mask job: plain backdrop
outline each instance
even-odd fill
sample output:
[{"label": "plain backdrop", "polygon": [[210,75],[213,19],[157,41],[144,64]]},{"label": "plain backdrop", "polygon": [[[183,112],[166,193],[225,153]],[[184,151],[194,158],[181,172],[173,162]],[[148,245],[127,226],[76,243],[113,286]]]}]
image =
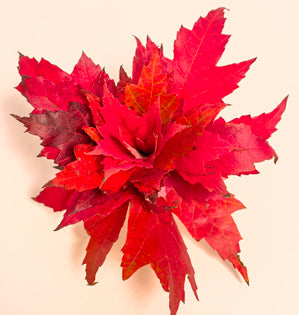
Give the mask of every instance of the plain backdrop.
[{"label": "plain backdrop", "polygon": [[250,287],[246,285],[228,263],[222,261],[204,242],[196,243],[180,225],[196,274],[200,302],[196,301],[186,282],[186,304],[180,304],[178,315],[197,314],[205,315],[298,314],[298,272],[299,256],[298,252],[299,230],[298,184],[299,132],[298,124],[299,106],[299,37],[298,0],[205,1],[201,0],[104,1],[100,0],[68,1],[59,0],[43,1],[34,0],[20,1],[1,1],[0,24],[0,125],[1,175],[0,184],[1,206],[0,231],[0,315],[64,315],[169,314],[168,297],[151,269],[146,266],[125,282],[121,280],[121,248],[125,240],[125,228],[98,274],[96,286],[87,286],[82,262],[88,240],[81,224],[53,233],[61,218],[61,213],[55,214],[50,209],[30,199],[39,193],[41,186],[54,176],[53,162],[36,157],[41,148],[37,137],[24,133],[24,127],[8,114],[28,115],[32,108],[14,88],[20,80],[17,71],[18,51],[31,57],[44,58],[70,72],[83,51],[117,80],[120,64],[130,73],[135,46],[134,34],[145,42],[147,33],[158,44],[163,43],[166,56],[172,57],[173,42],[180,25],[191,28],[199,16],[205,16],[210,9],[227,7],[225,33],[232,35],[221,61],[221,65],[258,57],[238,89],[224,100],[233,105],[223,111],[223,116],[228,119],[246,114],[255,115],[272,110],[286,95],[290,94],[287,110],[270,142],[279,155],[278,164],[268,161],[256,165],[261,174],[228,179],[227,183],[229,190],[246,205],[247,209],[236,213],[234,217],[243,236],[241,258],[249,269]]}]

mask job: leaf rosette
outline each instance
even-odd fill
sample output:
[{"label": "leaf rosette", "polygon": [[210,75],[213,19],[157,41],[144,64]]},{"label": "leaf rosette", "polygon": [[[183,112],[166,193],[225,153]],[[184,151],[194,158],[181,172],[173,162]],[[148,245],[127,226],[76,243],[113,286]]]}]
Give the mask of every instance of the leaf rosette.
[{"label": "leaf rosette", "polygon": [[174,219],[174,214],[184,224],[195,240],[204,239],[225,260],[230,261],[248,283],[247,270],[239,258],[241,236],[232,218],[232,213],[245,207],[227,189],[224,180],[230,175],[257,174],[255,163],[278,157],[267,141],[281,117],[286,105],[286,98],[271,112],[254,117],[248,115],[227,122],[217,116],[226,106],[222,99],[235,89],[255,59],[224,66],[217,65],[230,36],[222,34],[225,20],[223,8],[218,8],[196,22],[192,30],[181,27],[174,44],[174,59],[164,57],[163,50],[148,38],[145,47],[138,39],[131,79],[121,66],[119,81],[116,85],[101,67],[97,65],[83,53],[71,75],[43,59],[39,62],[35,59],[20,55],[19,70],[22,80],[17,88],[27,99],[34,108],[29,117],[14,116],[26,126],[29,132],[40,137],[44,147],[40,155],[54,160],[59,171],[35,199],[57,211],[65,211],[63,218],[57,229],[82,221],[90,239],[83,263],[86,264],[86,278],[89,284],[94,284],[97,270],[103,263],[112,246],[117,239],[128,212],[128,231],[122,258],[123,279],[127,279],[142,266],[150,264],[159,279],[164,290],[169,292],[171,314],[176,314],[180,301],[184,301],[184,283],[187,276],[196,297],[197,291],[193,268],[184,243]]}]

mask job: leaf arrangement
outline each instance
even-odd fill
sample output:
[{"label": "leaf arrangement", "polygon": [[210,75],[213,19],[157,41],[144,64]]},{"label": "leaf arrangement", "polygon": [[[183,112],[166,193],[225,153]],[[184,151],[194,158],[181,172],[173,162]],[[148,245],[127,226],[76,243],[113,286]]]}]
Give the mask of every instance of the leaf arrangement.
[{"label": "leaf arrangement", "polygon": [[196,22],[192,30],[181,27],[174,43],[174,57],[172,61],[163,55],[163,50],[148,38],[145,46],[137,39],[136,53],[133,60],[132,78],[128,76],[121,66],[117,85],[104,71],[83,53],[70,75],[44,59],[40,61],[20,55],[19,70],[22,80],[17,88],[34,108],[29,117],[13,116],[25,125],[29,132],[40,137],[44,147],[39,155],[54,160],[59,171],[54,179],[50,180],[35,200],[58,211],[66,210],[57,229],[82,221],[90,238],[85,258],[87,283],[94,284],[96,274],[117,238],[128,214],[128,237],[123,247],[122,269],[124,281],[144,265],[150,264],[159,279],[164,290],[169,292],[169,303],[171,314],[176,314],[180,301],[184,301],[184,283],[187,276],[196,297],[197,288],[190,259],[174,218],[175,215],[186,227],[195,240],[204,239],[225,260],[230,261],[248,283],[247,269],[239,259],[239,242],[241,237],[232,217],[232,213],[245,207],[227,189],[224,180],[230,175],[257,174],[255,163],[278,157],[267,140],[275,130],[286,105],[286,98],[272,112],[254,117],[248,115],[227,122],[222,118],[215,118],[226,105],[222,99],[236,88],[255,59],[224,66],[216,66],[230,37],[222,33],[225,21],[223,8],[218,8]]}]

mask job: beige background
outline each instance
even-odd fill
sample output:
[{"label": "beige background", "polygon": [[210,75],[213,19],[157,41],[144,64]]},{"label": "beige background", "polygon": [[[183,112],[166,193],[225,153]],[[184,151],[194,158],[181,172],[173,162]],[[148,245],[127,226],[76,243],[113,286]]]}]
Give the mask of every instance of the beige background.
[{"label": "beige background", "polygon": [[258,165],[261,174],[230,179],[227,183],[230,190],[247,206],[247,210],[238,212],[234,216],[244,239],[241,243],[242,259],[248,267],[251,285],[247,287],[236,273],[203,243],[198,244],[192,240],[185,230],[181,229],[193,263],[199,288],[200,303],[195,300],[187,283],[186,286],[186,305],[181,305],[178,314],[198,314],[205,315],[298,314],[298,272],[299,256],[298,252],[299,230],[298,182],[299,90],[298,0],[203,1],[139,0],[113,1],[91,0],[77,1],[40,1],[36,0],[18,1],[1,1],[0,24],[1,59],[0,92],[1,208],[0,235],[0,315],[65,315],[168,314],[168,295],[164,292],[150,268],[142,269],[126,282],[121,281],[120,250],[125,239],[124,231],[97,276],[98,284],[92,287],[87,286],[84,279],[84,268],[80,265],[84,255],[87,239],[81,225],[53,232],[62,216],[31,200],[55,172],[50,161],[36,157],[40,149],[38,138],[23,133],[25,129],[10,117],[9,113],[24,115],[29,113],[30,107],[22,96],[12,88],[20,82],[17,71],[18,51],[26,55],[45,58],[69,72],[80,56],[82,49],[116,79],[121,63],[130,72],[135,43],[132,35],[136,35],[144,42],[147,33],[157,43],[163,43],[166,55],[171,57],[173,41],[180,24],[190,28],[200,15],[206,15],[209,10],[222,6],[229,8],[225,31],[232,36],[220,64],[240,61],[253,57],[258,57],[240,88],[224,100],[234,105],[222,112],[224,117],[231,118],[249,113],[256,114],[271,110],[289,93],[288,109],[271,141],[280,158],[276,166],[271,160]]}]

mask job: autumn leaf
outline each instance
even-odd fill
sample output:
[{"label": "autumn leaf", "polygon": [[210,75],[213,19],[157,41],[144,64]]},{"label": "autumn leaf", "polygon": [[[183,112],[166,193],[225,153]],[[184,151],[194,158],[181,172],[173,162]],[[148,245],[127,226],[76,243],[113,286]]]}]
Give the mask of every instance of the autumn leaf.
[{"label": "autumn leaf", "polygon": [[79,192],[96,188],[100,186],[103,180],[103,167],[101,164],[102,157],[98,156],[88,155],[88,153],[92,151],[93,147],[86,145],[83,144],[75,146],[74,151],[76,157],[75,161],[68,164],[62,171],[58,173],[54,179],[47,184],[47,186],[63,187],[64,189],[71,190],[75,189]]},{"label": "autumn leaf", "polygon": [[181,27],[174,45],[174,51],[173,68],[178,71],[174,71],[175,92],[184,98],[184,110],[186,111],[195,106],[218,102],[225,96],[229,94],[238,87],[239,81],[244,77],[250,66],[256,59],[253,59],[236,64],[224,66],[216,66],[223,52],[229,36],[222,34],[224,23],[224,8],[220,8],[209,13],[206,18],[200,18],[194,25],[192,30]]},{"label": "autumn leaf", "polygon": [[197,299],[197,291],[194,269],[174,217],[181,221],[196,241],[205,240],[221,257],[235,268],[249,285],[247,269],[241,261],[239,244],[241,236],[232,216],[233,212],[245,208],[243,204],[230,193],[225,181],[231,175],[258,174],[257,163],[279,157],[268,141],[286,107],[287,97],[272,111],[254,117],[247,115],[226,122],[219,114],[227,105],[223,98],[235,90],[255,59],[222,66],[217,65],[230,37],[222,33],[225,21],[223,8],[219,8],[198,19],[191,30],[182,26],[174,43],[174,56],[172,60],[164,56],[163,48],[158,46],[148,37],[145,46],[136,38],[137,46],[133,60],[132,77],[120,66],[119,80],[116,84],[104,70],[83,52],[71,75],[44,59],[39,60],[20,55],[19,62],[20,83],[16,88],[34,108],[28,117],[13,116],[25,125],[27,131],[40,137],[43,148],[39,156],[51,159],[59,171],[34,199],[57,212],[64,211],[62,220],[55,230],[59,230],[71,224],[82,222],[90,238],[83,263],[86,267],[86,279],[89,285],[96,284],[96,273],[103,264],[128,217],[128,228],[121,265],[124,281],[145,265],[150,265],[158,278],[162,287],[169,295],[169,306],[171,315],[176,315],[180,303],[185,301],[184,285],[187,277]]},{"label": "autumn leaf", "polygon": [[[56,148],[59,152],[54,161],[60,165],[66,165],[75,159],[74,153],[73,149],[75,145],[90,142],[89,138],[82,129],[85,126],[90,126],[92,123],[92,118],[90,113],[85,105],[78,103],[72,103],[69,108],[69,111],[55,111],[57,112],[47,111],[41,114],[31,114],[30,117],[21,117],[14,115],[14,117],[23,123],[27,127],[27,131],[35,135],[38,135],[42,140],[42,145],[53,153],[53,148]],[[45,151],[42,151],[42,155],[45,155]]]},{"label": "autumn leaf", "polygon": [[177,215],[187,228],[192,236],[198,241],[204,238],[210,246],[218,252],[222,259],[230,261],[234,267],[239,270],[245,281],[249,284],[247,269],[240,260],[239,255],[240,250],[239,243],[241,237],[236,225],[231,215],[234,211],[244,208],[243,204],[232,196],[217,200],[209,199],[205,202],[187,202],[177,196],[176,197],[172,190],[169,194],[168,198],[178,201],[179,199],[179,204],[175,204],[173,212]]},{"label": "autumn leaf", "polygon": [[143,68],[140,78],[137,85],[129,84],[126,86],[125,93],[125,103],[129,108],[133,107],[138,114],[145,113],[150,107],[157,99],[160,94],[165,94],[167,86],[167,77],[163,72],[158,50],[156,50],[150,60],[148,65]]},{"label": "autumn leaf", "polygon": [[80,94],[80,87],[73,81],[71,76],[56,66],[43,59],[39,62],[34,58],[29,58],[20,54],[19,63],[19,72],[22,78],[22,82],[18,85],[17,89],[25,96],[30,104],[35,108],[34,113],[41,113],[45,110],[49,111],[68,110],[70,102],[81,102],[82,98]]},{"label": "autumn leaf", "polygon": [[71,74],[72,79],[77,83],[84,89],[94,93],[97,91],[97,85],[99,84],[98,80],[102,71],[101,67],[99,65],[95,65],[92,60],[88,57],[86,55],[83,51],[82,55]]},{"label": "autumn leaf", "polygon": [[176,225],[170,212],[165,211],[157,209],[152,209],[150,205],[146,203],[143,204],[138,200],[132,200],[130,211],[130,217],[128,227],[128,234],[126,243],[122,250],[124,254],[122,262],[124,281],[128,278],[136,271],[144,265],[150,264],[159,279],[165,291],[170,292],[170,297],[169,306],[172,314],[176,314],[180,301],[184,301],[184,286],[185,276],[187,275],[195,295],[197,298],[196,287],[193,268],[185,246]]},{"label": "autumn leaf", "polygon": [[89,285],[95,284],[95,276],[98,269],[104,262],[107,255],[112,247],[114,243],[118,239],[119,233],[124,223],[127,211],[128,206],[127,202],[121,206],[115,209],[111,212],[107,214],[96,215],[92,218],[85,221],[84,224],[86,230],[90,236],[90,240],[87,247],[87,252],[85,257],[82,264],[86,264],[86,279]]}]

